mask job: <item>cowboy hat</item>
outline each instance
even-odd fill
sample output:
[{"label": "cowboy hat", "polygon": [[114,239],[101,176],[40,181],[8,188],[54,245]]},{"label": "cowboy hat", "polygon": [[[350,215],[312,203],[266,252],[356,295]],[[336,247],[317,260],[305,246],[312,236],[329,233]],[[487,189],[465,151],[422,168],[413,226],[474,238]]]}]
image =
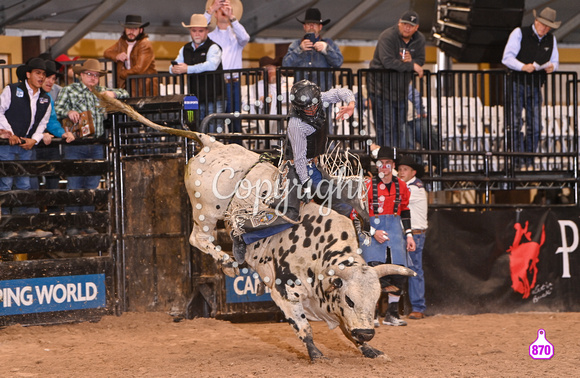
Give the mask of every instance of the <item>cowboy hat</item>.
[{"label": "cowboy hat", "polygon": [[150,24],[149,22],[143,23],[140,15],[127,15],[124,23],[120,22],[119,23],[125,28],[143,28],[149,25]]},{"label": "cowboy hat", "polygon": [[27,77],[26,75],[27,69],[27,67],[24,63],[16,68],[16,75],[19,81],[26,81]]},{"label": "cowboy hat", "polygon": [[32,70],[37,69],[45,71],[47,70],[46,67],[45,60],[40,58],[31,58],[26,64],[26,68],[25,72],[31,72]]},{"label": "cowboy hat", "polygon": [[[232,9],[233,16],[239,21],[240,21],[243,15],[243,3],[239,0],[229,0],[230,5]],[[217,18],[213,15],[212,15],[209,26],[211,32],[214,30],[217,24]],[[209,10],[214,3],[214,2],[220,0],[207,0],[205,10]]]},{"label": "cowboy hat", "polygon": [[83,64],[79,66],[79,65],[73,67],[73,71],[75,74],[79,74],[86,71],[90,71],[97,72],[102,76],[102,75],[106,74],[106,71],[101,69],[101,66],[98,60],[94,59],[87,59]]},{"label": "cowboy hat", "polygon": [[190,17],[190,21],[189,24],[184,24],[186,23],[182,22],[182,26],[186,28],[197,27],[207,27],[209,32],[213,31],[214,27],[215,29],[215,24],[214,26],[210,25],[208,25],[207,21],[204,15],[202,14],[194,14]]},{"label": "cowboy hat", "polygon": [[297,17],[296,20],[303,24],[308,23],[316,23],[320,24],[324,26],[330,22],[330,19],[324,20],[323,22],[322,18],[321,13],[318,8],[310,8],[306,10],[304,20],[299,20]]},{"label": "cowboy hat", "polygon": [[536,15],[536,11],[534,8],[533,13],[533,15],[535,19],[536,19],[543,24],[550,27],[550,28],[555,29],[559,28],[561,24],[561,21],[556,21],[556,11],[549,7],[546,7],[541,11],[539,15]]},{"label": "cowboy hat", "polygon": [[381,146],[377,154],[376,160],[380,160],[387,159],[395,161],[397,158],[397,153],[396,148],[385,146]]},{"label": "cowboy hat", "polygon": [[59,70],[62,72],[64,71],[65,67],[65,65],[59,63],[64,62],[70,62],[75,61],[79,59],[79,56],[77,56],[72,59],[67,55],[66,54],[62,54],[55,58],[55,63],[56,61],[59,65],[60,64]]},{"label": "cowboy hat", "polygon": [[411,156],[405,155],[399,158],[396,162],[397,167],[399,167],[403,165],[411,167],[412,169],[416,171],[416,172],[415,176],[419,178],[424,175],[424,168],[422,164],[416,162]]},{"label": "cowboy hat", "polygon": [[50,60],[45,60],[46,70],[46,76],[49,77],[53,75],[61,76],[60,69],[60,64],[54,61]]},{"label": "cowboy hat", "polygon": [[278,66],[277,67],[281,66],[283,57],[280,56],[275,58],[271,58],[270,56],[263,56],[263,57],[259,59],[259,67],[264,67],[268,65]]}]

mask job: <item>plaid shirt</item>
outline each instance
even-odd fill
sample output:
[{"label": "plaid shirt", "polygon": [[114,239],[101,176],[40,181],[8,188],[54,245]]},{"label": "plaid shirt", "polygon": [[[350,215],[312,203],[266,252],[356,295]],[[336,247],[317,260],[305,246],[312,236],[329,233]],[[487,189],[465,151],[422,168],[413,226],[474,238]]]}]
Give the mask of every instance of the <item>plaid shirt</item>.
[{"label": "plaid shirt", "polygon": [[[104,116],[104,111],[99,106],[99,102],[95,95],[83,83],[74,83],[61,89],[55,105],[55,110],[60,121],[68,116],[69,111],[73,110],[78,112],[91,111],[95,128],[95,136],[100,138],[104,133],[104,128],[103,124]],[[95,86],[96,90],[100,92],[107,91],[113,91],[117,98],[126,98],[130,96],[127,91],[123,89],[113,89],[100,86]]]}]

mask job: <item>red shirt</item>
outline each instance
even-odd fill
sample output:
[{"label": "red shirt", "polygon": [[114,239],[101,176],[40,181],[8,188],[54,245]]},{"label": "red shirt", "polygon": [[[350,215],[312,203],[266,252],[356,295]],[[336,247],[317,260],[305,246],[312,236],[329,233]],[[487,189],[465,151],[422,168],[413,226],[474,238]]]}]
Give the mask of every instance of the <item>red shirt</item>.
[{"label": "red shirt", "polygon": [[390,190],[387,189],[388,185],[379,180],[378,189],[377,187],[379,213],[375,215],[373,205],[373,187],[372,189],[373,180],[369,179],[365,181],[368,191],[369,214],[371,217],[377,215],[389,215],[393,214],[396,193],[395,180],[398,180],[399,184],[399,193],[400,201],[397,211],[397,215],[401,215],[401,212],[405,210],[409,210],[410,191],[404,181],[393,176],[393,180],[390,185]]}]

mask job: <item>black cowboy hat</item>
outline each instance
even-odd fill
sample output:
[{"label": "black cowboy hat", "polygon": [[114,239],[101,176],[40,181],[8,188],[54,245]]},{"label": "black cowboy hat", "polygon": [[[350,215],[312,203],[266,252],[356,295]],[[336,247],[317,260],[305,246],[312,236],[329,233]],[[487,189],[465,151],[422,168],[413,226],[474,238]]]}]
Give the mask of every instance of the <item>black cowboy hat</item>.
[{"label": "black cowboy hat", "polygon": [[125,28],[144,28],[150,24],[149,22],[143,23],[142,20],[141,16],[137,15],[127,15],[124,23],[119,23]]},{"label": "black cowboy hat", "polygon": [[28,71],[27,72],[27,67],[24,63],[16,68],[16,75],[18,79],[18,80],[23,82],[26,81],[27,78],[26,74]]},{"label": "black cowboy hat", "polygon": [[396,148],[385,146],[381,146],[378,152],[376,160],[378,160],[389,159],[395,161],[397,158],[397,153]]},{"label": "black cowboy hat", "polygon": [[318,23],[324,26],[330,22],[330,19],[324,20],[323,22],[322,18],[321,13],[318,8],[310,8],[306,10],[304,20],[299,20],[297,17],[297,21],[298,21],[303,24],[308,23]]},{"label": "black cowboy hat", "polygon": [[60,64],[52,60],[45,60],[46,70],[46,76],[49,77],[53,75],[61,76],[60,69]]},{"label": "black cowboy hat", "polygon": [[405,155],[396,160],[396,166],[399,167],[402,165],[405,165],[410,167],[416,171],[415,177],[420,178],[423,176],[424,172],[424,168],[422,164],[416,162],[411,156]]},{"label": "black cowboy hat", "polygon": [[45,71],[47,70],[45,62],[45,60],[41,58],[31,58],[26,64],[26,71],[24,72],[30,72],[35,69],[37,69]]}]

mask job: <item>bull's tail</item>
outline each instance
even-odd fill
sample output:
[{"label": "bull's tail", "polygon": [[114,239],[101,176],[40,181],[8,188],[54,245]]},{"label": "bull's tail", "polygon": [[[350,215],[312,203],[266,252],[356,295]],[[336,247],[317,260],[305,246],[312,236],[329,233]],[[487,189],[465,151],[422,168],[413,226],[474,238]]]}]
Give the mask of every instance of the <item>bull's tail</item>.
[{"label": "bull's tail", "polygon": [[108,96],[102,92],[97,92],[94,88],[92,91],[100,101],[100,105],[108,112],[121,112],[127,115],[134,120],[159,131],[174,135],[192,139],[202,145],[200,146],[208,145],[210,136],[198,132],[187,130],[176,129],[156,124],[143,116],[130,106],[114,98]]}]

